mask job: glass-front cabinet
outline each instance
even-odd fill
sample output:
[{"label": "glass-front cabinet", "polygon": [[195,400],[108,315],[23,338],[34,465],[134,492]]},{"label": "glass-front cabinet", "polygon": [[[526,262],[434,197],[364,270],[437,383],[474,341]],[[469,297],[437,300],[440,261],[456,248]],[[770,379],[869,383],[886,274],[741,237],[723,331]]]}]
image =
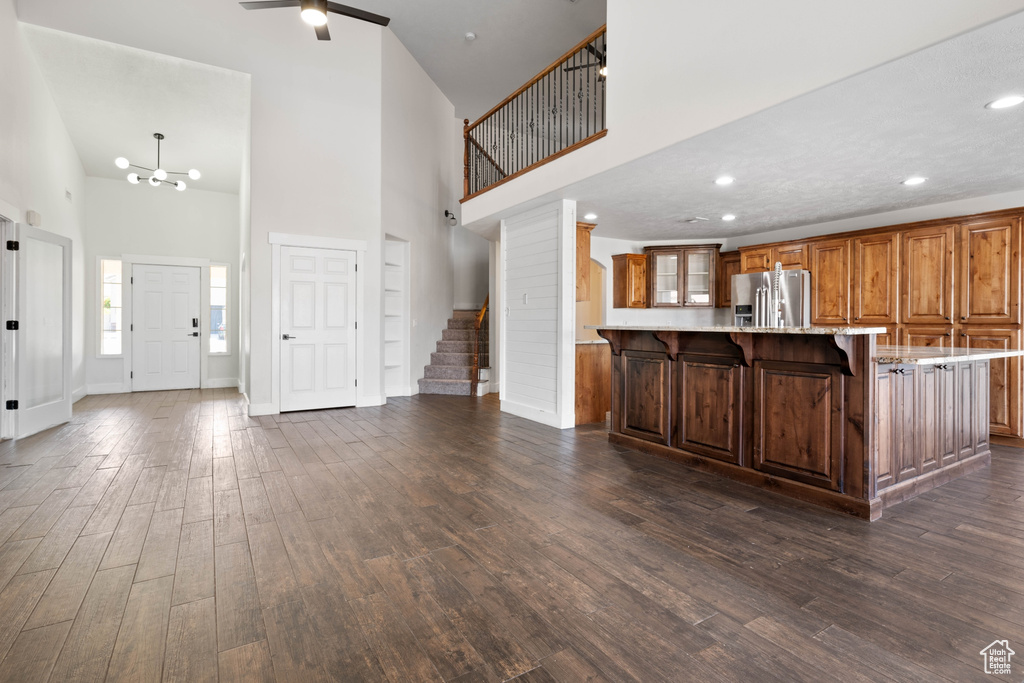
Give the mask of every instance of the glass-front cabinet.
[{"label": "glass-front cabinet", "polygon": [[650,288],[649,302],[651,307],[713,307],[715,300],[715,272],[719,245],[699,245],[694,246],[646,247]]}]

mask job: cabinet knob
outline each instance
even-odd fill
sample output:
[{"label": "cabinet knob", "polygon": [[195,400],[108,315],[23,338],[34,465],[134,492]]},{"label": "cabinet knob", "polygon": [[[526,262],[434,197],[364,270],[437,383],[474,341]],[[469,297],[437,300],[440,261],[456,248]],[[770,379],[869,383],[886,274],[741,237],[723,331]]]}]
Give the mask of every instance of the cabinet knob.
[{"label": "cabinet knob", "polygon": [[950,316],[946,316],[945,318],[947,321],[950,320]]},{"label": "cabinet knob", "polygon": [[945,333],[945,336],[949,337],[950,335],[951,337],[951,333],[949,332]]}]

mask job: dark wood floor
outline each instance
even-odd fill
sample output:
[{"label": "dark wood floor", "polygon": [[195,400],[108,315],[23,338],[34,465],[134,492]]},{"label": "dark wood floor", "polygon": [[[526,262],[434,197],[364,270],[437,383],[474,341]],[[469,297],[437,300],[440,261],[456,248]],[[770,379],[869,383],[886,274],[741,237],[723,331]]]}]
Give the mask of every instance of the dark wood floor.
[{"label": "dark wood floor", "polygon": [[892,509],[873,525],[609,445],[600,425],[562,432],[499,413],[494,398],[425,396],[393,400],[385,407],[300,413],[256,420],[245,418],[237,393],[214,390],[89,397],[76,404],[73,423],[0,449],[0,681],[489,681],[896,681],[985,681],[979,651],[998,637],[1024,653],[1024,452],[997,447],[992,467]]}]

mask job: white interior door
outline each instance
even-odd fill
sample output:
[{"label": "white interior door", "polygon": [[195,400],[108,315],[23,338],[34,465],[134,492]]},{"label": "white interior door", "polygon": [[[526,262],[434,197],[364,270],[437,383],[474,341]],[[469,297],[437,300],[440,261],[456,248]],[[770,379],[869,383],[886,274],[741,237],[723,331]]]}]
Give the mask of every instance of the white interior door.
[{"label": "white interior door", "polygon": [[135,264],[132,273],[132,391],[187,389],[200,387],[200,313],[200,268],[192,267]]},{"label": "white interior door", "polygon": [[295,247],[282,247],[281,252],[281,411],[305,410],[356,405],[356,324],[353,318],[356,308],[356,253],[352,251]]},{"label": "white interior door", "polygon": [[11,224],[6,239],[16,241],[18,249],[7,252],[14,257],[5,261],[13,266],[15,281],[14,318],[17,322],[17,330],[5,331],[13,342],[14,374],[14,392],[5,387],[5,403],[14,396],[18,406],[14,412],[13,434],[18,439],[70,420],[72,413],[71,361],[71,240],[39,229]]}]

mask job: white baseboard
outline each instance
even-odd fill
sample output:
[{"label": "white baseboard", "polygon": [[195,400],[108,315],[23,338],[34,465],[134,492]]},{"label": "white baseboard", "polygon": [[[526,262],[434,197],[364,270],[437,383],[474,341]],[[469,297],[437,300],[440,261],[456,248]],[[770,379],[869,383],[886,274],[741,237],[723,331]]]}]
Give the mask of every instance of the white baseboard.
[{"label": "white baseboard", "polygon": [[250,403],[248,407],[248,415],[251,417],[255,417],[267,415],[273,415],[279,412],[272,403],[258,404],[254,404]]},{"label": "white baseboard", "polygon": [[86,393],[89,395],[97,395],[123,393],[128,393],[129,389],[126,388],[123,383],[106,383],[104,384],[91,384],[86,386]]},{"label": "white baseboard", "polygon": [[488,380],[489,385],[490,393],[500,393],[500,382],[492,381]]},{"label": "white baseboard", "polygon": [[88,395],[87,386],[83,386],[76,389],[72,392],[72,403],[76,402]]},{"label": "white baseboard", "polygon": [[[553,412],[545,411],[519,403],[505,399],[500,401],[500,408],[502,412],[505,412],[549,426],[561,429],[571,428],[575,426],[574,424],[564,424],[564,418]],[[575,417],[574,415],[569,418],[570,423],[574,423]]]},{"label": "white baseboard", "polygon": [[372,396],[364,396],[357,400],[356,407],[366,407],[377,406],[386,404],[386,398],[381,395],[374,395]]},{"label": "white baseboard", "polygon": [[207,378],[204,388],[238,388],[238,380],[235,378]]},{"label": "white baseboard", "polygon": [[385,393],[386,397],[401,397],[412,396],[415,392],[412,387],[407,385],[408,386],[390,387],[385,387]]}]

